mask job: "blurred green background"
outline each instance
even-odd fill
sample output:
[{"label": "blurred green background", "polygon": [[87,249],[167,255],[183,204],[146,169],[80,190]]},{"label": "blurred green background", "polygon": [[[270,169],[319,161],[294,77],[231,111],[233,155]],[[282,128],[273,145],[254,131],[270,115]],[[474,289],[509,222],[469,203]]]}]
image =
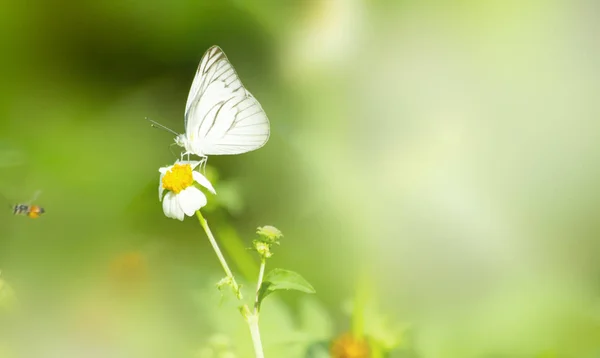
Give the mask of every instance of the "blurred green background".
[{"label": "blurred green background", "polygon": [[[0,181],[6,209],[0,216],[0,277],[15,292],[18,304],[8,304],[1,316],[0,357],[252,357],[249,335],[228,294],[221,298],[214,285],[223,275],[198,221],[191,217],[182,222],[165,218],[157,196],[158,167],[174,163],[171,134],[150,128],[146,116],[182,133],[184,105],[197,64],[205,50],[216,43],[225,51],[244,84],[262,104],[271,122],[271,137],[265,148],[243,155],[210,158],[207,172],[218,192],[204,212],[236,273],[251,291],[259,265],[249,248],[257,226],[275,225],[286,235],[267,268],[281,267],[299,272],[316,288],[317,296],[286,293],[268,298],[263,307],[261,326],[267,357],[327,357],[330,343],[364,321],[362,332],[391,357],[458,358],[479,357],[600,357],[600,227],[600,131],[599,4],[594,1],[386,1],[382,0],[262,1],[17,1],[4,2],[0,16]],[[40,220],[13,216],[9,205],[28,201],[38,189],[43,193],[36,202],[48,211]],[[364,356],[333,353],[335,358]]]}]

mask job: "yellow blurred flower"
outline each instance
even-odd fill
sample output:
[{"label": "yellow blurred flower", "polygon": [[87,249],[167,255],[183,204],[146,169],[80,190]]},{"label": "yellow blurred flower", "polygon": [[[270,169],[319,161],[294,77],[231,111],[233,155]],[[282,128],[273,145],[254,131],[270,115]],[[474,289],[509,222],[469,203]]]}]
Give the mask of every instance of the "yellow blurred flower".
[{"label": "yellow blurred flower", "polygon": [[367,342],[364,338],[355,338],[351,333],[346,333],[334,340],[331,346],[330,352],[332,358],[369,358],[369,346]]},{"label": "yellow blurred flower", "polygon": [[134,252],[129,252],[118,255],[110,264],[110,272],[112,280],[119,288],[136,289],[148,281],[148,266],[145,256],[139,252],[133,251]]}]

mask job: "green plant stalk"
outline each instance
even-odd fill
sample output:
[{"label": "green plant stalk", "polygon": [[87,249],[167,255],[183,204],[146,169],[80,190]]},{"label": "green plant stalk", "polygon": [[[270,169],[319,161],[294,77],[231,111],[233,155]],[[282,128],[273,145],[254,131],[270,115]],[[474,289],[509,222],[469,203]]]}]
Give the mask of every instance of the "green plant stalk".
[{"label": "green plant stalk", "polygon": [[264,354],[262,346],[258,322],[259,315],[256,313],[247,315],[246,320],[248,323],[254,348],[256,358],[264,358]]},{"label": "green plant stalk", "polygon": [[[237,283],[210,229],[206,220],[198,209],[196,215],[208,238],[218,258],[226,274],[226,276],[230,281],[237,298],[241,301],[242,297],[240,287]],[[246,304],[243,304],[240,310],[246,321],[248,323],[254,348],[255,352],[256,358],[264,358],[264,354],[258,325],[258,314],[252,314]]]},{"label": "green plant stalk", "polygon": [[383,358],[384,356],[384,352],[380,345],[377,342],[370,340],[369,344],[371,351],[370,350],[371,356],[371,358]]},{"label": "green plant stalk", "polygon": [[218,245],[210,229],[206,220],[201,213],[199,209],[196,213],[201,225],[206,233],[210,243],[218,258],[226,274],[226,277],[230,279],[233,289],[240,300],[242,299],[239,285],[237,283]]},{"label": "green plant stalk", "polygon": [[266,263],[266,259],[263,255],[263,257],[261,257],[261,262],[259,272],[258,280],[257,284],[255,301],[254,306],[254,313],[258,318],[259,310],[259,297],[260,289],[262,285]]},{"label": "green plant stalk", "polygon": [[357,280],[356,285],[356,289],[351,322],[352,329],[352,333],[355,338],[363,338],[364,334],[365,318],[365,307],[368,299],[369,285],[368,278],[365,272],[361,272]]}]

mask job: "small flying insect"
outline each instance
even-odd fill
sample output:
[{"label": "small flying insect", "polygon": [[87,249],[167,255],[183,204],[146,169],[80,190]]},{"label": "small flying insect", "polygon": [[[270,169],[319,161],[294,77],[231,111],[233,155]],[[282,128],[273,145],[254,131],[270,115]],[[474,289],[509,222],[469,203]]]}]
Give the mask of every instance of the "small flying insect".
[{"label": "small flying insect", "polygon": [[20,215],[27,216],[31,218],[37,218],[45,213],[45,209],[37,205],[31,205],[31,203],[37,199],[41,191],[38,191],[30,201],[24,204],[18,204],[11,206],[14,215]]}]

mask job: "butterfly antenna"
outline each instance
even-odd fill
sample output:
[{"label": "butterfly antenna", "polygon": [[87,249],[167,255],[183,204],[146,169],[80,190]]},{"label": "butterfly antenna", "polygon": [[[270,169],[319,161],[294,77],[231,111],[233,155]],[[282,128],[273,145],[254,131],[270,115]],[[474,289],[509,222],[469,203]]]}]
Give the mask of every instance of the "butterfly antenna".
[{"label": "butterfly antenna", "polygon": [[177,136],[180,134],[163,125],[146,117],[145,119],[149,121],[151,123],[151,127],[152,127],[164,130]]}]

